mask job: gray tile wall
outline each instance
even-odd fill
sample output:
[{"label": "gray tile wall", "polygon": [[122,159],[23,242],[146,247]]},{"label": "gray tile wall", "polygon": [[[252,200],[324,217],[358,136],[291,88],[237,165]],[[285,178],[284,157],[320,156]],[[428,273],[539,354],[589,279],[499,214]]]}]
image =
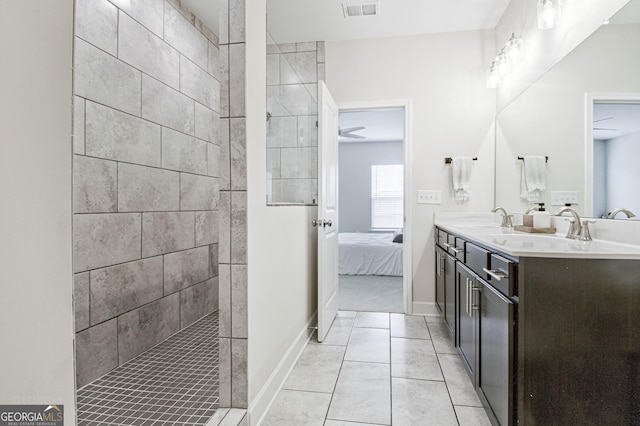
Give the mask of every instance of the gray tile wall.
[{"label": "gray tile wall", "polygon": [[271,204],[290,203],[315,204],[317,200],[317,85],[317,80],[324,80],[324,42],[306,42],[302,43],[274,44],[267,45],[267,111],[272,115],[267,124],[267,168],[271,178],[267,183],[267,202]]},{"label": "gray tile wall", "polygon": [[220,81],[219,160],[211,174],[219,177],[219,232],[215,237],[219,249],[215,254],[219,262],[220,374],[220,407],[248,408],[247,359],[248,334],[247,325],[247,185],[245,90],[245,0],[220,0],[221,7],[219,59]]},{"label": "gray tile wall", "polygon": [[74,303],[76,312],[77,384],[83,386],[218,308],[218,264],[220,235],[230,235],[218,231],[221,169],[220,126],[220,65],[218,39],[178,0],[140,0],[128,3],[105,0],[77,0],[76,29],[74,129]]}]

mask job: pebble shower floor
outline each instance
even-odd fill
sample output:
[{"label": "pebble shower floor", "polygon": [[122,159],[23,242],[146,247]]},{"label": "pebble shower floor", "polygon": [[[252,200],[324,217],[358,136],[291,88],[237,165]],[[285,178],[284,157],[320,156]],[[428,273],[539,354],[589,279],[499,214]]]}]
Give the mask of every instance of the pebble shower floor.
[{"label": "pebble shower floor", "polygon": [[210,314],[139,356],[115,369],[106,375],[78,390],[77,394],[78,412],[78,426],[117,425],[205,425],[212,416],[218,407],[218,393],[219,381],[218,370],[219,358],[218,335],[218,311]]}]

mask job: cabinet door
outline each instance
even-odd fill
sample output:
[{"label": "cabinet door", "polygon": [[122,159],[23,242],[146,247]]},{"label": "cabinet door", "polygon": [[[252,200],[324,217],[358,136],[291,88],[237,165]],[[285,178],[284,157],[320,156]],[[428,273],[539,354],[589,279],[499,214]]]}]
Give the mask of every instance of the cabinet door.
[{"label": "cabinet door", "polygon": [[513,421],[513,413],[512,413],[514,389],[513,365],[515,345],[514,336],[514,319],[515,309],[513,303],[489,285],[478,280],[481,286],[479,320],[479,377],[477,385],[500,425],[510,425]]},{"label": "cabinet door", "polygon": [[475,311],[473,308],[475,296],[476,277],[469,269],[462,265],[458,265],[457,274],[458,300],[458,339],[459,351],[471,376],[475,383],[476,369],[476,324]]},{"label": "cabinet door", "polygon": [[444,259],[444,250],[436,245],[435,251],[436,265],[436,293],[435,297],[436,305],[443,317],[445,313],[445,290],[444,286],[445,274],[444,268],[445,264]]},{"label": "cabinet door", "polygon": [[445,321],[448,327],[452,337],[455,343],[456,337],[456,299],[455,295],[456,291],[456,272],[455,274],[456,266],[455,258],[447,253],[444,253],[444,287],[445,293],[444,297],[445,303]]}]

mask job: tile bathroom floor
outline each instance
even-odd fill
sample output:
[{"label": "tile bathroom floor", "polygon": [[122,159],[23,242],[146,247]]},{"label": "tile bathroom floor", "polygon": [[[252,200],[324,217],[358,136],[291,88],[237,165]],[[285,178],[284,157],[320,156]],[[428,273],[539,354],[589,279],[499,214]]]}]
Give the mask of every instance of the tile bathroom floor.
[{"label": "tile bathroom floor", "polygon": [[427,425],[491,425],[485,413],[449,336],[445,325],[440,318],[399,314],[340,311],[325,341],[318,345],[315,335],[305,349],[263,421],[262,426],[308,426]]},{"label": "tile bathroom floor", "polygon": [[218,313],[214,312],[172,336],[163,342],[97,380],[79,389],[77,393],[78,413],[78,426],[111,425],[204,425],[213,415],[218,407],[218,364],[219,358],[218,335]]}]

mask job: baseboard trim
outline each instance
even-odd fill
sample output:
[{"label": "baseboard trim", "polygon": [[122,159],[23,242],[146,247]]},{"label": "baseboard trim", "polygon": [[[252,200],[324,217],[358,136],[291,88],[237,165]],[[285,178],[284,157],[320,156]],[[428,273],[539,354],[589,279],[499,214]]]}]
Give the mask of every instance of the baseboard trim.
[{"label": "baseboard trim", "polygon": [[413,314],[428,316],[441,316],[434,302],[419,302],[413,301]]},{"label": "baseboard trim", "polygon": [[[267,413],[296,363],[313,334],[313,330],[317,323],[317,312],[315,312],[309,320],[285,353],[272,373],[249,407],[249,417],[251,420],[251,425],[259,426]],[[259,419],[254,424],[253,419]]]}]

